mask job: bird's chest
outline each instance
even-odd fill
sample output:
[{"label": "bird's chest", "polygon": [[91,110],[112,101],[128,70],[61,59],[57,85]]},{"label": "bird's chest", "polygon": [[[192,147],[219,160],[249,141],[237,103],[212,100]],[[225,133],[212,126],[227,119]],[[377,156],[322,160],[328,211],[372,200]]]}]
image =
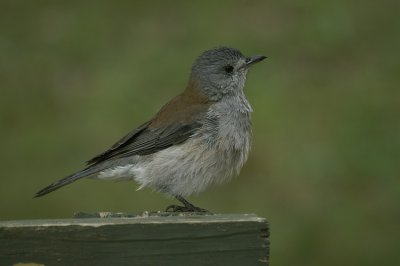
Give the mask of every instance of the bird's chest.
[{"label": "bird's chest", "polygon": [[252,111],[251,107],[248,102],[243,96],[238,98],[235,98],[229,101],[225,101],[217,104],[211,108],[208,114],[208,122],[213,141],[209,143],[215,148],[230,153],[244,153],[243,156],[246,157],[251,145],[252,133],[251,127],[250,114]]}]

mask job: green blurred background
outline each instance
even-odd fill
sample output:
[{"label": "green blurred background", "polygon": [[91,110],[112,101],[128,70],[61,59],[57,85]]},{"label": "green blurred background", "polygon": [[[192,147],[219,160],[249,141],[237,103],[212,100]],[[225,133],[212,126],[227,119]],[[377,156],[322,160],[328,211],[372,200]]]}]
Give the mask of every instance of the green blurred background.
[{"label": "green blurred background", "polygon": [[76,211],[116,211],[137,212],[162,209],[175,201],[150,190],[135,191],[137,184],[87,180],[77,182],[41,199],[32,199],[33,194],[45,185],[82,167],[84,161],[100,152],[133,128],[152,116],[160,106],[185,87],[192,62],[201,51],[221,44],[238,48],[247,55],[265,53],[269,58],[252,69],[247,82],[246,93],[253,106],[254,143],[250,158],[240,175],[228,184],[216,187],[190,200],[197,205],[221,213],[255,213],[268,219],[271,225],[271,265],[400,265],[400,185],[399,181],[400,145],[400,112],[399,69],[400,26],[398,1],[286,1],[147,1],[141,4],[130,1],[2,1],[0,5],[0,166],[0,219],[60,218],[69,217]]}]

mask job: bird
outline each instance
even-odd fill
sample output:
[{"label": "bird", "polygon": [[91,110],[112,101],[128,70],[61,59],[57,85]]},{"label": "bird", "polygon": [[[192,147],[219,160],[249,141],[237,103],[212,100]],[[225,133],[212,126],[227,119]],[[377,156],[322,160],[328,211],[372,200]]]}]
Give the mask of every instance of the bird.
[{"label": "bird", "polygon": [[237,49],[224,46],[220,46],[202,52],[193,63],[186,88],[178,95],[165,104],[151,119],[137,127],[118,141],[107,150],[87,161],[86,167],[47,186],[36,193],[34,197],[40,197],[83,178],[89,178],[118,181],[125,180],[135,180],[139,185],[138,190],[146,187],[174,197],[184,205],[170,205],[165,210],[169,212],[208,212],[207,210],[196,206],[185,199],[190,196],[198,194],[212,185],[229,181],[233,176],[238,175],[248,157],[252,141],[251,106],[244,93],[245,82],[250,67],[266,58],[263,54],[246,57]]}]

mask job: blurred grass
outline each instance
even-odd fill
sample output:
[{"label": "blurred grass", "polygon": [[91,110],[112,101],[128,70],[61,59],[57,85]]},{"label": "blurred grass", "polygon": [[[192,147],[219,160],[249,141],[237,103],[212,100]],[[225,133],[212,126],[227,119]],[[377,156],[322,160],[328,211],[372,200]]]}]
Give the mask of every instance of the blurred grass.
[{"label": "blurred grass", "polygon": [[240,177],[225,185],[213,188],[197,197],[190,198],[193,202],[216,212],[254,212],[269,219],[272,229],[272,264],[280,265],[397,265],[400,260],[398,248],[400,213],[399,207],[400,117],[399,69],[400,25],[398,17],[399,3],[394,1],[287,1],[177,1],[170,3],[158,1],[134,2],[80,1],[2,1],[0,5],[0,138],[1,153],[0,206],[1,219],[69,217],[76,211],[127,211],[158,210],[173,202],[164,196],[147,190],[137,192],[135,183],[116,183],[86,180],[67,187],[42,199],[32,200],[32,195],[43,186],[76,170],[89,158],[105,149],[120,137],[156,112],[161,105],[184,88],[192,62],[201,51],[219,45],[227,45],[241,49],[246,54],[266,54],[270,58],[251,70],[245,90],[253,106],[254,143],[251,156]]}]

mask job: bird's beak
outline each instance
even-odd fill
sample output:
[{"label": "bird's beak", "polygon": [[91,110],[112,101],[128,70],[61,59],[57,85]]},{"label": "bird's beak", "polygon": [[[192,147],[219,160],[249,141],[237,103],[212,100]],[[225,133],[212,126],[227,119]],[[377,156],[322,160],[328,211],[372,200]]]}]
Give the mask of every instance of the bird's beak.
[{"label": "bird's beak", "polygon": [[246,58],[245,66],[248,67],[263,60],[267,58],[266,56],[260,55],[256,55]]}]

